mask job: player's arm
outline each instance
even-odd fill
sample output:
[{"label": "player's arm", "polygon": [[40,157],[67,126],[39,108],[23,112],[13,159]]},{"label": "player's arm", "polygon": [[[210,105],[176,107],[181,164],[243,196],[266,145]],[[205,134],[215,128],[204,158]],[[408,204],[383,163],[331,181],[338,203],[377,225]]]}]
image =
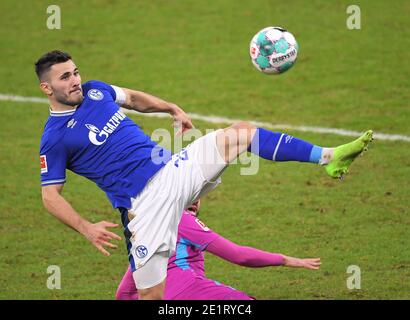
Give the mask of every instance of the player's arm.
[{"label": "player's arm", "polygon": [[125,95],[125,101],[122,105],[122,107],[144,113],[149,113],[158,112],[169,113],[173,117],[174,121],[174,125],[177,127],[181,127],[182,133],[194,127],[191,120],[187,114],[178,106],[174,103],[168,102],[152,95],[139,91],[129,89],[125,88],[121,88]]},{"label": "player's arm", "polygon": [[57,184],[53,185],[42,186],[42,198],[44,207],[52,214],[61,221],[83,235],[101,252],[105,255],[109,256],[110,254],[103,246],[115,249],[118,247],[109,241],[113,239],[122,240],[119,236],[114,233],[107,230],[106,228],[119,226],[116,224],[104,221],[93,224],[79,215],[72,207],[67,200],[64,199],[61,194],[63,188],[63,184]]},{"label": "player's arm", "polygon": [[209,244],[206,250],[211,253],[223,259],[236,264],[249,267],[283,266],[294,267],[300,267],[315,270],[319,269],[320,265],[320,258],[310,259],[302,259],[290,257],[281,254],[268,252],[250,247],[238,245],[220,236]]}]

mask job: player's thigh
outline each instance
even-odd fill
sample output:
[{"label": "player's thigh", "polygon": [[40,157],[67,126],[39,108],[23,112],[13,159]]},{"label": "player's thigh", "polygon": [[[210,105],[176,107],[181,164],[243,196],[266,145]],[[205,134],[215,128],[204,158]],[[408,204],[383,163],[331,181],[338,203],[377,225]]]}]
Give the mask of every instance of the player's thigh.
[{"label": "player's thigh", "polygon": [[160,290],[164,288],[165,279],[166,279],[169,254],[168,252],[155,252],[144,265],[133,272],[133,276],[136,287],[140,295],[145,291],[140,291],[155,288]]},{"label": "player's thigh", "polygon": [[135,270],[141,267],[157,252],[171,252],[175,250],[178,230],[178,225],[183,211],[190,196],[189,184],[185,185],[182,180],[184,179],[183,172],[178,172],[178,168],[173,169],[173,165],[170,161],[146,186],[142,192],[135,198],[131,198],[131,208],[122,213],[122,217],[131,267]]},{"label": "player's thigh", "polygon": [[225,160],[222,153],[219,150],[217,144],[217,136],[224,131],[222,130],[219,130],[209,133],[202,137],[196,140],[185,148],[188,155],[198,167],[201,179],[200,178],[201,187],[208,183],[215,183],[218,179],[221,174],[228,164]]},{"label": "player's thigh", "polygon": [[166,279],[159,284],[154,286],[148,289],[140,289],[138,292],[138,300],[162,300],[164,296]]}]

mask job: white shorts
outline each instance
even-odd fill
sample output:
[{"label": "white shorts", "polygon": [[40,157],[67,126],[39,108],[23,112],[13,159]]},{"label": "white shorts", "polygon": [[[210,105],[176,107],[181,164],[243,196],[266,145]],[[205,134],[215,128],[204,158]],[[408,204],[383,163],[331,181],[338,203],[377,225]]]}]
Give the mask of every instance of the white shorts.
[{"label": "white shorts", "polygon": [[[227,165],[217,149],[216,138],[217,130],[196,140],[183,149],[178,154],[174,154],[169,162],[149,181],[141,193],[135,198],[130,199],[132,207],[128,212],[129,222],[127,228],[131,239],[128,244],[130,261],[133,271],[143,267],[148,260],[157,252],[167,252],[169,258],[175,250],[179,223],[183,210],[192,203],[216,187],[220,182],[220,176]],[[163,275],[158,271],[158,276],[151,277],[153,283],[158,282]],[[134,272],[137,286],[140,281],[136,279],[138,272]]]},{"label": "white shorts", "polygon": [[155,252],[149,259],[142,267],[138,269],[133,272],[133,277],[135,285],[137,289],[144,289],[151,288],[159,284],[165,280],[167,275],[167,269],[169,257],[167,252]]}]

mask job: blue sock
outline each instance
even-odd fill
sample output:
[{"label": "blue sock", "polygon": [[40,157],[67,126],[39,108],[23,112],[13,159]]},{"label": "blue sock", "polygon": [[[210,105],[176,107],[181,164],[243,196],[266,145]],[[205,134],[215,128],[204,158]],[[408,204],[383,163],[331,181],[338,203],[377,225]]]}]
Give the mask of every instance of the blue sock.
[{"label": "blue sock", "polygon": [[283,133],[273,132],[258,127],[252,142],[248,148],[249,151],[265,159],[275,161],[295,161],[304,162],[319,163],[322,153],[322,147],[310,144],[310,143]]}]

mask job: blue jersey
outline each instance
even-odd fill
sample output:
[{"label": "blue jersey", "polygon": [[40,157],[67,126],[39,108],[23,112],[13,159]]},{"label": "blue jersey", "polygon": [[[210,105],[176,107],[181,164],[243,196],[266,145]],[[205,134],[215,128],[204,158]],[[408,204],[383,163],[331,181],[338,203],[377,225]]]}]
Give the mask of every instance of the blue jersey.
[{"label": "blue jersey", "polygon": [[154,142],[136,124],[120,111],[118,104],[117,92],[121,89],[99,81],[89,81],[82,85],[84,100],[75,110],[63,112],[56,112],[50,111],[50,116],[46,122],[40,145],[41,178],[42,186],[66,183],[66,169],[85,177],[96,183],[106,193],[114,208],[122,207],[131,208],[130,198],[136,196],[145,186],[149,179],[171,159],[171,152],[159,146]]}]

